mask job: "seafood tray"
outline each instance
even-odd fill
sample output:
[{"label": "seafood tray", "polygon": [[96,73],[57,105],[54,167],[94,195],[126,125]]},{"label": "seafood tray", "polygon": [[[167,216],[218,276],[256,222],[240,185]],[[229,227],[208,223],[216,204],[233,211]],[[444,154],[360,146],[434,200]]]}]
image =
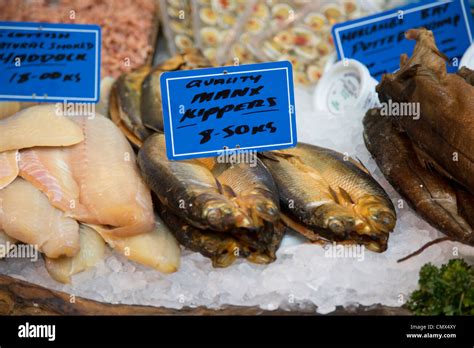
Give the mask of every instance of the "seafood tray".
[{"label": "seafood tray", "polygon": [[[195,69],[213,65],[198,49],[185,49],[156,67],[146,65],[121,75],[115,82],[103,81],[99,110],[104,114],[86,115],[83,110],[71,117],[57,117],[54,104],[0,103],[0,314],[294,314],[410,314],[403,306],[417,285],[419,269],[428,262],[439,265],[457,256],[474,262],[472,223],[472,179],[469,175],[472,123],[465,106],[472,102],[470,84],[474,75],[468,68],[447,76],[442,72],[442,54],[438,54],[430,31],[409,31],[406,38],[418,40],[413,56],[400,58],[402,67],[395,77],[387,75],[378,88],[382,98],[399,98],[400,82],[409,83],[411,78],[433,76],[424,86],[427,94],[441,92],[447,99],[458,88],[466,98],[445,100],[444,104],[456,107],[460,133],[469,141],[461,141],[449,131],[442,137],[463,154],[458,165],[447,161],[435,168],[437,155],[446,160],[446,148],[416,147],[436,138],[426,120],[440,116],[448,123],[452,112],[443,108],[423,108],[425,115],[419,134],[408,120],[399,123],[409,135],[398,134],[388,119],[378,117],[380,110],[355,111],[339,117],[314,109],[312,92],[300,85],[295,90],[299,144],[294,148],[261,153],[241,163],[220,162],[217,158],[169,161],[166,156],[161,110],[160,75],[167,71]],[[419,248],[443,239],[415,257],[396,262]],[[27,257],[5,257],[12,249],[32,253]],[[413,151],[430,165],[422,166]],[[429,195],[431,187],[436,187],[436,198]],[[426,179],[420,186],[417,174]]]},{"label": "seafood tray", "polygon": [[[360,304],[359,313],[364,313],[363,308],[379,304],[385,309],[367,313],[404,314],[408,313],[399,307],[416,286],[418,269],[427,262],[442,264],[452,257],[454,248],[458,248],[458,255],[468,259],[474,259],[473,249],[458,243],[448,242],[434,246],[419,256],[400,264],[395,261],[442,235],[422,220],[406,204],[400,209],[397,204],[398,224],[390,238],[387,251],[381,254],[365,251],[363,263],[355,258],[338,258],[327,254],[321,246],[309,244],[295,244],[296,235],[286,236],[277,254],[277,261],[268,265],[254,265],[238,259],[232,266],[222,269],[213,268],[210,260],[197,253],[184,251],[179,272],[167,275],[126,259],[123,255],[106,250],[106,258],[93,269],[75,275],[71,284],[64,285],[50,278],[41,259],[34,263],[29,260],[4,260],[1,265],[3,275],[0,281],[0,306],[2,313],[31,314],[35,313],[88,314],[162,313],[201,314],[219,313],[226,314],[286,313],[330,313],[340,306],[356,307]],[[314,114],[309,107],[311,98],[307,91],[298,89],[296,102],[300,117],[299,134],[301,141],[320,144],[323,140],[325,145],[359,158],[386,190],[395,203],[402,199],[385,180],[363,144],[361,119],[363,114],[341,122],[335,128],[332,115],[318,115],[321,119],[319,129],[312,129]],[[74,295],[77,300],[76,304],[69,303],[70,295]]]},{"label": "seafood tray", "polygon": [[[398,205],[401,198],[385,180],[364,145],[362,135],[362,114],[343,119],[335,127],[333,115],[319,114],[320,128],[313,128],[314,113],[310,106],[311,95],[304,88],[296,90],[296,101],[300,119],[298,126],[300,140],[307,143],[322,144],[360,159],[386,191],[395,204],[398,217],[397,225],[388,242],[388,249],[383,253],[376,253],[366,250],[364,254],[355,254],[351,257],[340,257],[318,245],[304,243],[296,234],[287,234],[276,254],[277,260],[267,265],[252,264],[240,258],[227,268],[214,268],[210,259],[192,251],[182,250],[180,271],[168,275],[130,260],[121,253],[106,248],[104,258],[93,269],[74,275],[71,284],[62,284],[52,279],[48,273],[43,260],[6,260],[2,262],[2,276],[0,281],[2,313],[30,314],[34,313],[87,314],[134,314],[234,314],[337,313],[408,314],[401,306],[409,294],[416,286],[419,268],[427,262],[441,264],[452,258],[454,249],[457,255],[472,260],[474,256],[473,249],[460,243],[448,242],[433,246],[417,257],[400,264],[395,261],[442,235],[421,219],[406,205]],[[72,294],[77,299],[76,304],[68,302]]]}]

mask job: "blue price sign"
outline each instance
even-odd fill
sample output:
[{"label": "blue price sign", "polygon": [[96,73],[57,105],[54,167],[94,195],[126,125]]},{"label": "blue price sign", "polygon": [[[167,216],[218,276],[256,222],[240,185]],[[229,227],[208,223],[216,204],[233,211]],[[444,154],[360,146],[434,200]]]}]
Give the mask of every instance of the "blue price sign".
[{"label": "blue price sign", "polygon": [[217,156],[224,151],[253,150],[259,151],[277,149],[295,146],[297,141],[296,132],[292,67],[288,61],[183,71],[167,72],[161,75],[161,86],[163,105],[163,113],[168,159],[181,159]]},{"label": "blue price sign", "polygon": [[48,102],[57,101],[84,102],[95,102],[99,101],[101,29],[96,25],[52,24],[40,23],[0,22],[0,100],[11,100]]},{"label": "blue price sign", "polygon": [[392,73],[399,69],[399,60],[402,53],[412,54],[415,42],[404,39],[404,32],[409,29],[424,27],[433,31],[438,47],[450,60],[449,72],[454,72],[458,69],[458,65],[462,56],[473,41],[473,24],[468,0],[445,0],[441,1],[424,1],[371,16],[335,25],[332,31],[338,54],[339,59],[350,58],[355,59],[365,64],[374,78],[380,80],[383,74]]}]

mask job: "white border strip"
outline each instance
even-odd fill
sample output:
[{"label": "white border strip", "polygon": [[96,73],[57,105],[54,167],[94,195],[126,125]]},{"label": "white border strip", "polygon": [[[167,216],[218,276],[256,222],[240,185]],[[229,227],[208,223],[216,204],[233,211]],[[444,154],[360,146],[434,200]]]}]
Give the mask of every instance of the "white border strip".
[{"label": "white border strip", "polygon": [[173,157],[178,157],[195,155],[212,153],[216,153],[224,150],[224,149],[210,150],[208,151],[196,152],[181,154],[176,154],[174,144],[173,126],[172,119],[170,98],[169,87],[169,80],[175,80],[190,79],[214,76],[226,76],[230,75],[251,73],[260,72],[264,72],[278,70],[285,70],[287,83],[289,120],[290,130],[291,142],[287,143],[275,144],[235,148],[229,149],[225,149],[227,151],[241,150],[261,148],[268,148],[278,146],[293,145],[293,138],[292,115],[290,111],[291,103],[290,88],[290,84],[288,70],[287,66],[281,68],[276,68],[264,69],[245,71],[221,73],[200,75],[187,76],[183,77],[167,78],[166,81],[168,108],[168,115],[170,124],[171,140],[172,149]]},{"label": "white border strip", "polygon": [[98,77],[99,65],[98,61],[99,57],[98,48],[98,44],[99,30],[79,29],[71,29],[49,28],[45,28],[40,25],[37,27],[29,27],[7,26],[0,26],[0,29],[15,30],[57,31],[62,32],[72,32],[91,33],[95,33],[95,68],[94,91],[94,97],[92,98],[67,97],[57,96],[52,96],[48,95],[47,97],[41,96],[36,96],[34,97],[30,95],[26,96],[10,95],[0,95],[0,98],[6,99],[9,98],[21,99],[36,100],[44,100],[49,101],[62,100],[89,101],[95,102],[98,96]]}]

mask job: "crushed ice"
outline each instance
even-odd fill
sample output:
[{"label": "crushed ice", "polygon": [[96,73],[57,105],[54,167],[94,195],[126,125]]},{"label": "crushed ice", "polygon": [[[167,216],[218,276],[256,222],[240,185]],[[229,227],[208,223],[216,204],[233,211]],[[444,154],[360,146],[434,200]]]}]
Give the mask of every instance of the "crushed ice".
[{"label": "crushed ice", "polygon": [[[227,305],[258,306],[265,310],[315,308],[320,313],[332,312],[336,306],[381,304],[389,306],[401,306],[417,286],[419,268],[428,261],[438,265],[456,257],[462,257],[474,262],[474,248],[457,243],[447,242],[433,246],[420,255],[400,264],[395,261],[430,241],[442,235],[415,215],[405,202],[402,208],[397,208],[398,218],[396,230],[391,234],[388,251],[379,254],[368,251],[344,257],[335,252],[330,253],[319,245],[301,244],[302,239],[295,235],[285,237],[276,262],[265,266],[252,264],[240,260],[227,269],[216,269],[211,266],[210,260],[197,253],[184,250],[181,268],[176,274],[166,275],[127,260],[123,256],[109,250],[104,261],[92,270],[74,276],[72,285],[62,285],[49,278],[41,259],[35,263],[22,259],[9,259],[0,262],[2,273],[50,288],[91,299],[111,303],[136,304],[176,308],[202,306],[217,308]],[[360,159],[387,191],[397,207],[400,197],[385,180],[363,144],[361,114],[346,115],[337,117],[313,112],[311,93],[304,89],[296,89],[296,105],[299,140],[334,149]]]}]

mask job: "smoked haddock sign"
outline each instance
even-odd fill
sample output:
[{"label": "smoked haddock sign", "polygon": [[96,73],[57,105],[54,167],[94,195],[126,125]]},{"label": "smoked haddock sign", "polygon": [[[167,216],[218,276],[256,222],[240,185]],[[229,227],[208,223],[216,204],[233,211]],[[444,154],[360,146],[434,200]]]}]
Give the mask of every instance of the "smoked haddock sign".
[{"label": "smoked haddock sign", "polygon": [[20,22],[0,22],[0,100],[14,100],[40,102],[62,101],[95,103],[99,100],[100,88],[100,70],[101,28],[95,25],[34,23]]},{"label": "smoked haddock sign", "polygon": [[225,151],[252,150],[262,151],[295,146],[297,141],[296,131],[292,69],[291,65],[288,61],[193,70],[167,72],[161,75],[161,86],[163,106],[163,114],[168,158],[174,160],[201,157],[217,156]]}]

